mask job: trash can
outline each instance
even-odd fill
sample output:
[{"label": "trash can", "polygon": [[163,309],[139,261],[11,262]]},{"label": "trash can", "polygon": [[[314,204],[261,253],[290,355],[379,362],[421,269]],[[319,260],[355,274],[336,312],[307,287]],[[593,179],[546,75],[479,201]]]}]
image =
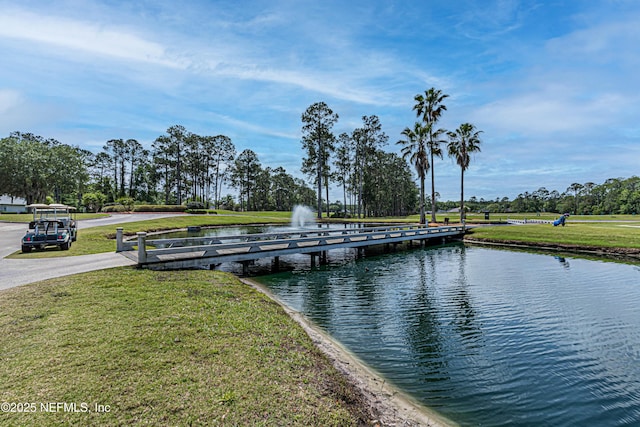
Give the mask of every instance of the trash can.
[{"label": "trash can", "polygon": [[447,217],[444,218],[444,223],[445,225],[449,225],[449,218]]},{"label": "trash can", "polygon": [[485,212],[484,214],[484,218],[485,220],[489,220],[490,218],[490,214],[489,212]]}]

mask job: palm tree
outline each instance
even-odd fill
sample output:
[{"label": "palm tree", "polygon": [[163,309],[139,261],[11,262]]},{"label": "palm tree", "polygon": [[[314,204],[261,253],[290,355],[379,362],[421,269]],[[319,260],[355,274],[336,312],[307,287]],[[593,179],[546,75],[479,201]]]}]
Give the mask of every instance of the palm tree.
[{"label": "palm tree", "polygon": [[422,118],[423,122],[428,128],[428,149],[430,157],[431,171],[431,201],[432,205],[431,214],[431,221],[436,223],[436,203],[434,173],[434,156],[442,157],[442,152],[440,148],[440,143],[445,142],[440,136],[447,132],[443,129],[436,129],[435,125],[440,118],[443,112],[447,110],[446,106],[442,102],[450,95],[444,94],[439,90],[432,87],[423,94],[419,94],[414,97],[416,103],[413,108],[416,112],[417,116]]},{"label": "palm tree", "polygon": [[481,142],[478,135],[483,131],[478,131],[473,124],[468,123],[464,123],[454,132],[449,132],[448,154],[455,159],[457,164],[461,167],[461,187],[460,210],[460,221],[464,222],[464,171],[469,168],[470,158],[470,154],[476,152],[480,152],[480,146]]},{"label": "palm tree", "polygon": [[413,165],[420,179],[420,224],[426,224],[425,211],[425,176],[430,167],[427,149],[427,140],[429,133],[428,126],[424,126],[420,123],[416,122],[413,129],[408,127],[404,129],[402,133],[406,138],[406,140],[400,140],[396,144],[403,144],[401,151],[404,159],[409,158],[410,163]]}]

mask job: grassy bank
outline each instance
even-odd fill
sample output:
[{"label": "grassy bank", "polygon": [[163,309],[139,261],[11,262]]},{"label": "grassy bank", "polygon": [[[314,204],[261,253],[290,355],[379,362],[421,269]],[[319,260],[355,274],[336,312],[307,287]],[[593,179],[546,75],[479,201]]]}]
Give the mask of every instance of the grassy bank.
[{"label": "grassy bank", "polygon": [[511,244],[521,244],[544,247],[571,250],[580,250],[625,255],[640,255],[640,222],[570,222],[564,227],[554,227],[549,224],[538,224],[511,226],[482,227],[474,228],[468,237],[472,240]]},{"label": "grassy bank", "polygon": [[0,412],[0,425],[40,426],[45,425],[280,425],[354,425],[367,422],[369,416],[362,408],[359,396],[316,348],[306,334],[277,304],[225,273],[205,271],[156,272],[124,268],[76,275],[0,292],[0,402],[21,403],[30,413]]}]

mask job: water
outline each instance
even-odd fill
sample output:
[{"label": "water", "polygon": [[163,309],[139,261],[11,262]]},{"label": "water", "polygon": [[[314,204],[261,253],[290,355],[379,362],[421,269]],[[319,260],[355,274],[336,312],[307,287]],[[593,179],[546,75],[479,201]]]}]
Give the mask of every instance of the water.
[{"label": "water", "polygon": [[259,278],[285,303],[302,312],[400,388],[450,419],[465,425],[509,426],[576,425],[606,426],[640,425],[640,270],[637,266],[456,245],[345,261],[329,267],[312,271],[304,269]]}]

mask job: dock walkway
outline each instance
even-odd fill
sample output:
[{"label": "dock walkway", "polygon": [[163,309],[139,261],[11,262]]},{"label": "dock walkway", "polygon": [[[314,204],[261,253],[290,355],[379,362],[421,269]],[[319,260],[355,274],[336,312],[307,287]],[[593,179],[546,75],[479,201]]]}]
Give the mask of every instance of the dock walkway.
[{"label": "dock walkway", "polygon": [[383,227],[346,229],[329,229],[325,228],[269,233],[173,239],[148,239],[146,232],[138,232],[136,240],[124,241],[122,228],[117,229],[117,250],[138,264],[139,267],[161,270],[214,266],[226,262],[242,262],[247,271],[248,264],[260,258],[271,257],[276,258],[292,254],[309,254],[313,265],[315,257],[325,255],[327,250],[345,248],[362,248],[373,245],[388,244],[396,244],[408,241],[423,241],[435,239],[445,242],[462,237],[465,232],[464,226],[429,227],[422,225],[397,225]]}]

